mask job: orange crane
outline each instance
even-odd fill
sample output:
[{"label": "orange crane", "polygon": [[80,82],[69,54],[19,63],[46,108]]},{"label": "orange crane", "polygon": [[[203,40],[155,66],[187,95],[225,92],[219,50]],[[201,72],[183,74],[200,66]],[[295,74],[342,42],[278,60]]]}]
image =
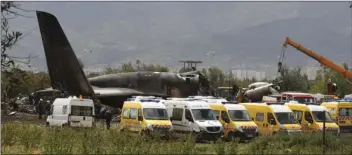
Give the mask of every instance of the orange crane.
[{"label": "orange crane", "polygon": [[293,41],[288,37],[286,37],[286,39],[283,45],[283,49],[281,53],[279,64],[279,72],[280,72],[282,64],[282,62],[285,52],[285,47],[286,49],[287,45],[290,45],[300,51],[304,53],[310,57],[316,60],[322,64],[338,72],[344,76],[344,77],[350,79],[348,80],[352,80],[352,72],[348,70],[347,70],[340,66],[334,63],[328,59],[318,54],[312,50],[310,50],[306,48],[300,44]]},{"label": "orange crane", "polygon": [[[306,48],[300,44],[293,41],[288,37],[286,37],[283,47],[278,65],[278,72],[281,72],[282,62],[285,54],[285,50],[287,47],[287,45],[290,45],[300,51],[319,62],[323,65],[324,65],[340,73],[341,74],[351,83],[352,77],[352,72],[338,65],[326,58],[318,54],[312,50],[310,50]],[[331,79],[329,79],[328,86],[328,94],[331,95],[335,93],[337,87],[335,83],[332,83]]]}]

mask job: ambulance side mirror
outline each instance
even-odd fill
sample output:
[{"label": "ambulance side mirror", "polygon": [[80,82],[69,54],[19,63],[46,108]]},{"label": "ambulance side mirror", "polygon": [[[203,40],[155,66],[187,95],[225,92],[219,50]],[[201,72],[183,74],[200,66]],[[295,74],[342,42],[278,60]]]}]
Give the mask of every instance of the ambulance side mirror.
[{"label": "ambulance side mirror", "polygon": [[142,116],[138,116],[138,121],[143,121],[143,117]]},{"label": "ambulance side mirror", "polygon": [[185,118],[187,119],[187,120],[191,122],[194,122],[193,118],[189,116]]},{"label": "ambulance side mirror", "polygon": [[270,122],[268,122],[272,125],[276,125],[276,123],[274,119],[270,119]]},{"label": "ambulance side mirror", "polygon": [[230,123],[230,122],[229,118],[224,118],[224,122],[226,123]]}]

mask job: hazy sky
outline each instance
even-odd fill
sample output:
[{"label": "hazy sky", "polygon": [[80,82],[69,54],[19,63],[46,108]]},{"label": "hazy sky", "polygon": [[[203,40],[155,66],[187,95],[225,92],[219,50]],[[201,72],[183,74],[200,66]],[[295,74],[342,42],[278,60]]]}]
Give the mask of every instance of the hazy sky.
[{"label": "hazy sky", "polygon": [[[23,31],[26,37],[10,52],[19,57],[31,53],[40,56],[32,62],[33,66],[42,70],[47,68],[37,22],[34,10],[48,11],[57,17],[78,57],[82,58],[86,67],[95,66],[117,65],[123,62],[132,61],[138,58],[145,62],[166,64],[170,66],[181,65],[176,62],[181,59],[196,59],[204,61],[203,66],[209,66],[209,64],[217,64],[221,67],[226,68],[230,66],[252,65],[262,67],[266,65],[275,65],[283,42],[286,35],[291,36],[309,48],[314,49],[335,61],[351,63],[352,55],[351,51],[350,22],[351,15],[348,2],[20,2],[22,8],[30,11],[20,13],[34,18],[19,17],[9,23],[14,29]],[[290,57],[303,62],[298,64],[295,60],[287,60],[293,65],[316,65],[316,61],[290,48]],[[205,54],[210,52],[216,53],[213,59]],[[93,53],[85,53],[84,49],[92,49]]]}]

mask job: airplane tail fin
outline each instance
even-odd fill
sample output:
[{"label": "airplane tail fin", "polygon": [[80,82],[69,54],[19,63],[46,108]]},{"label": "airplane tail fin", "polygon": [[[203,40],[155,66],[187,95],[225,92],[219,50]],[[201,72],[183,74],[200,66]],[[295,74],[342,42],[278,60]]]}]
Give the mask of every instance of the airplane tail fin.
[{"label": "airplane tail fin", "polygon": [[93,96],[94,92],[86,77],[76,56],[64,32],[55,16],[46,12],[38,11],[36,12],[40,30],[45,53],[48,70],[50,76],[52,88],[67,92],[71,95]]}]

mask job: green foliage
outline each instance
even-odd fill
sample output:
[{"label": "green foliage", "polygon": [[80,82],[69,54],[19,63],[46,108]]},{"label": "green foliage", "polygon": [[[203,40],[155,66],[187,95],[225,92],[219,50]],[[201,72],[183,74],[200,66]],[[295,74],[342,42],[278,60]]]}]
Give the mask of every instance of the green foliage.
[{"label": "green foliage", "polygon": [[105,71],[99,72],[94,72],[87,75],[88,78],[106,74],[110,74],[125,73],[129,72],[146,71],[164,72],[168,72],[169,70],[168,68],[157,64],[148,64],[142,63],[139,59],[138,61],[137,59],[136,64],[132,64],[131,62],[125,63],[119,68],[108,67],[103,70]]},{"label": "green foliage", "polygon": [[[17,154],[21,153],[30,154],[322,154],[322,133],[303,135],[290,135],[277,134],[274,136],[262,136],[248,143],[243,143],[218,141],[211,144],[205,144],[195,143],[194,139],[191,135],[178,139],[165,140],[145,138],[137,136],[132,137],[120,132],[118,128],[114,126],[109,130],[99,127],[92,129],[52,128],[48,128],[32,124],[22,124],[6,123],[2,125],[2,142],[1,149],[3,154]],[[327,145],[326,154],[348,154],[352,153],[352,148],[349,143],[352,137],[347,135],[339,137],[327,134]]]},{"label": "green foliage", "polygon": [[2,90],[1,91],[1,99],[6,102],[7,100],[12,98],[15,97],[21,93],[22,94],[28,94],[38,90],[50,87],[50,79],[47,73],[41,72],[37,73],[26,71],[24,71],[18,68],[12,68],[8,70],[3,70],[1,76],[2,81],[1,86]]},{"label": "green foliage", "polygon": [[281,92],[282,91],[293,91],[308,92],[308,91],[310,88],[308,77],[306,74],[303,74],[301,68],[296,68],[290,69],[286,66],[282,66],[282,68],[280,74],[280,79],[282,82],[280,85]]},{"label": "green foliage", "polygon": [[[345,96],[347,94],[351,94],[352,90],[351,84],[347,78],[343,77],[343,75],[325,66],[323,68],[317,71],[317,77],[315,83],[315,85],[311,88],[309,92],[314,93],[328,94],[327,93],[327,87],[328,81],[330,78],[332,82],[337,84],[337,95],[341,97]],[[348,67],[346,63],[342,64],[347,71],[348,69]]]},{"label": "green foliage", "polygon": [[1,68],[4,69],[8,68],[15,67],[16,63],[16,62],[25,63],[27,63],[19,60],[20,59],[30,59],[30,57],[26,58],[24,58],[14,57],[9,54],[10,49],[16,44],[22,35],[23,34],[19,31],[11,31],[9,25],[9,20],[22,15],[17,12],[13,9],[19,9],[19,5],[15,2],[11,1],[1,1],[1,12],[2,16],[1,21],[1,46],[2,44],[1,53]]}]

